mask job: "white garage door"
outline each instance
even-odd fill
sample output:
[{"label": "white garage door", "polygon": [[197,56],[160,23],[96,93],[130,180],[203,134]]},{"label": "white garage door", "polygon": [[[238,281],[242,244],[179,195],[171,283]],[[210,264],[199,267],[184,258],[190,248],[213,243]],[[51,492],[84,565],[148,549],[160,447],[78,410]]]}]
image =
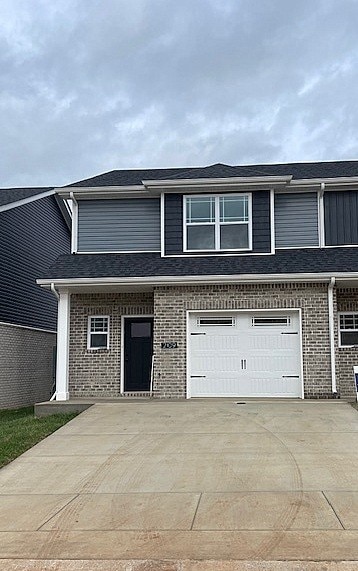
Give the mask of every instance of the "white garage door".
[{"label": "white garage door", "polygon": [[198,313],[190,315],[188,378],[188,397],[226,396],[255,397],[302,397],[300,332],[299,327],[299,316],[297,311],[285,312],[259,312],[211,314]]}]

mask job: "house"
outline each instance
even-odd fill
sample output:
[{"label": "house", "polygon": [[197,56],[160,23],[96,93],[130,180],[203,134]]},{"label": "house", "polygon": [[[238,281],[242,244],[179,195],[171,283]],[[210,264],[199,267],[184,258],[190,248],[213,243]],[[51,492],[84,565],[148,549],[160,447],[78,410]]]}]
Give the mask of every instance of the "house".
[{"label": "house", "polygon": [[30,405],[40,400],[48,400],[53,390],[54,376],[53,356],[56,343],[57,302],[52,293],[39,288],[36,283],[36,278],[61,254],[70,252],[70,235],[71,221],[69,212],[63,201],[52,188],[9,188],[0,190],[0,408],[14,407]]},{"label": "house", "polygon": [[358,361],[358,161],[233,166],[217,164],[202,168],[183,168],[140,170],[116,170],[57,189],[57,195],[73,203],[72,253],[60,256],[38,281],[43,288],[55,291],[59,297],[58,345],[56,398],[138,396],[152,392],[155,398],[244,397],[352,398],[354,394],[353,367]]}]

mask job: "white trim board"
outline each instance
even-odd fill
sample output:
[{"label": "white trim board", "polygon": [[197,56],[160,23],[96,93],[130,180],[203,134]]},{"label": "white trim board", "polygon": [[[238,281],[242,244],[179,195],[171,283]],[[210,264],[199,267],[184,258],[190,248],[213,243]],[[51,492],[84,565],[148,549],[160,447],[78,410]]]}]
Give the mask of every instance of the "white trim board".
[{"label": "white trim board", "polygon": [[23,199],[10,203],[0,206],[0,212],[2,212],[10,210],[14,208],[22,206],[41,199],[55,194],[56,193],[55,189],[52,189],[52,190],[39,193]]},{"label": "white trim board", "polygon": [[6,326],[20,328],[32,330],[41,332],[55,334],[57,333],[56,330],[49,330],[35,327],[27,326],[16,324],[4,322],[0,321],[0,326]]}]

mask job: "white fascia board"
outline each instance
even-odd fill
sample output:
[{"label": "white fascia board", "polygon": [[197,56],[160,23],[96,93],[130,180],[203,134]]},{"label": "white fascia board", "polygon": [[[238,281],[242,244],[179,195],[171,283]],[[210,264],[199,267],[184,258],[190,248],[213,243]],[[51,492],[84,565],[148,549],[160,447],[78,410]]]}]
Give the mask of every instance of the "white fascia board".
[{"label": "white fascia board", "polygon": [[163,188],[167,189],[176,188],[195,188],[204,185],[210,187],[216,187],[232,185],[236,187],[241,185],[245,187],[249,185],[287,185],[292,179],[292,175],[288,175],[286,176],[263,176],[241,177],[213,178],[190,179],[162,180],[149,180],[143,181],[143,185],[147,188],[154,188],[152,189]]},{"label": "white fascia board", "polygon": [[41,199],[55,194],[55,189],[51,189],[53,190],[46,191],[42,193],[39,193],[34,195],[14,202],[0,206],[0,212],[2,212],[13,209]]},{"label": "white fascia board", "polygon": [[133,198],[150,197],[149,192],[141,185],[133,185],[131,186],[115,186],[93,187],[77,187],[55,188],[56,193],[63,198],[69,198],[71,193],[78,199],[83,197],[87,199],[110,198],[121,196],[121,198]]},{"label": "white fascia board", "polygon": [[231,275],[180,276],[125,277],[88,278],[58,279],[38,279],[36,283],[42,287],[49,288],[53,282],[56,287],[86,286],[101,285],[151,285],[202,284],[233,283],[266,283],[270,282],[274,283],[287,282],[329,282],[333,274],[336,279],[353,280],[358,280],[358,272],[352,273],[347,273],[328,272],[324,273],[302,273],[280,274],[253,274]]},{"label": "white fascia board", "polygon": [[329,186],[348,186],[352,185],[356,186],[358,183],[358,177],[333,177],[329,178],[325,178],[303,179],[297,179],[293,180],[290,184],[291,187],[298,186],[319,186],[322,182]]}]

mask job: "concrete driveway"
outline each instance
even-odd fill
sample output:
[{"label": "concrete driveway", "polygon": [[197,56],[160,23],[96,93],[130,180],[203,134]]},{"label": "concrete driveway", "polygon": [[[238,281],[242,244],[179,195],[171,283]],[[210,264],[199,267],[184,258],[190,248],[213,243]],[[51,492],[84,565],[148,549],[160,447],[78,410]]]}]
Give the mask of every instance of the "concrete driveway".
[{"label": "concrete driveway", "polygon": [[233,400],[195,400],[183,402],[131,402],[97,404],[0,471],[0,559],[69,560],[73,559],[128,560],[133,559],[294,561],[358,560],[358,412],[344,402],[261,401],[238,404]]}]

